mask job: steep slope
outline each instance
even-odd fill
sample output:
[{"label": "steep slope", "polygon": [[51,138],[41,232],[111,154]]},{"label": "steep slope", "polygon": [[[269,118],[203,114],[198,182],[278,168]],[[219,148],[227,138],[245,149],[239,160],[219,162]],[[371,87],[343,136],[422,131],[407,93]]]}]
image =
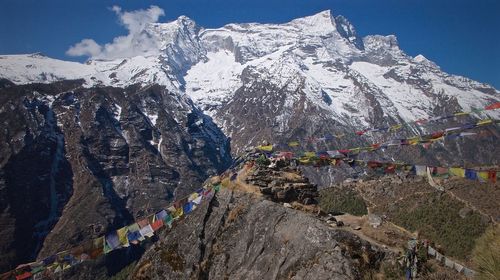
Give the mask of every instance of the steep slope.
[{"label": "steep slope", "polygon": [[288,209],[277,204],[241,193],[228,191],[223,191],[208,205],[190,217],[171,232],[160,237],[160,241],[146,252],[129,279],[270,279],[359,279],[363,275],[378,269],[385,254],[381,249],[359,239],[354,235],[347,232],[333,229],[313,217],[296,210]]},{"label": "steep slope", "polygon": [[186,98],[170,92],[161,86],[116,88],[111,87],[85,88],[81,86],[84,81],[67,81],[50,84],[34,84],[18,87],[4,80],[0,89],[0,114],[4,123],[0,138],[0,179],[1,245],[2,251],[1,270],[5,270],[18,263],[32,260],[35,256],[43,257],[107,232],[108,228],[114,228],[166,205],[176,197],[184,195],[195,189],[209,176],[223,171],[231,162],[229,142],[219,129]]}]

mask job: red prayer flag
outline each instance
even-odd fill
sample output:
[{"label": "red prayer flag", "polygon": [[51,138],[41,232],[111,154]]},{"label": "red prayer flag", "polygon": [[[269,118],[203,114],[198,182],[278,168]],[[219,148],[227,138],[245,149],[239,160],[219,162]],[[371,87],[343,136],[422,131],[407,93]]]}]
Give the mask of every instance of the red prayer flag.
[{"label": "red prayer flag", "polygon": [[431,135],[432,140],[433,139],[436,139],[441,137],[443,136],[445,132],[443,131],[438,131],[440,132],[436,132]]},{"label": "red prayer flag", "polygon": [[369,161],[367,164],[367,166],[371,168],[375,168],[382,167],[382,163],[377,161]]},{"label": "red prayer flag", "polygon": [[422,124],[428,121],[426,120],[428,119],[419,119],[414,122],[417,124]]},{"label": "red prayer flag", "polygon": [[386,167],[385,172],[386,173],[394,173],[396,168],[396,165],[392,164],[390,164]]},{"label": "red prayer flag", "polygon": [[32,276],[31,272],[24,272],[23,274],[17,275],[16,276],[16,280],[21,280],[30,278]]},{"label": "red prayer flag", "polygon": [[496,102],[498,103],[494,103],[485,107],[484,109],[486,110],[490,110],[499,109],[500,107],[500,102]]},{"label": "red prayer flag", "polygon": [[488,171],[488,178],[491,183],[496,183],[497,179],[497,172],[495,170],[492,170]]},{"label": "red prayer flag", "polygon": [[163,224],[163,220],[159,219],[157,220],[151,224],[151,226],[154,232],[155,231],[156,231],[162,227],[164,223]]}]

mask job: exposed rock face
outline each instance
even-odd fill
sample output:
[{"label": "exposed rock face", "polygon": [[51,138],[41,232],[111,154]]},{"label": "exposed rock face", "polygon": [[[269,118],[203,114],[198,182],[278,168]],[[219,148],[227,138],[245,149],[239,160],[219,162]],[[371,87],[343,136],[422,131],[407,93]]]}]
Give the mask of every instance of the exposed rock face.
[{"label": "exposed rock face", "polygon": [[259,187],[262,194],[269,198],[271,200],[277,202],[283,202],[287,203],[295,201],[306,205],[315,203],[318,195],[316,185],[311,184],[308,179],[298,174],[296,170],[290,170],[290,168],[271,168],[260,167],[251,171],[246,180],[248,183]]},{"label": "exposed rock face", "polygon": [[377,269],[385,255],[380,249],[362,241],[350,233],[329,227],[312,216],[248,194],[223,190],[209,203],[198,209],[172,230],[165,233],[155,245],[146,252],[129,279],[359,279],[365,274]]},{"label": "exposed rock face", "polygon": [[0,115],[3,123],[0,135],[0,233],[0,271],[7,270],[16,264],[43,257],[103,234],[110,228],[114,229],[150,212],[169,204],[175,197],[187,194],[199,186],[209,176],[225,170],[231,162],[229,142],[219,129],[187,99],[158,86],[143,88],[132,86],[125,88],[81,88],[81,81],[68,81],[45,85],[37,84],[17,86],[4,80],[0,86]]}]

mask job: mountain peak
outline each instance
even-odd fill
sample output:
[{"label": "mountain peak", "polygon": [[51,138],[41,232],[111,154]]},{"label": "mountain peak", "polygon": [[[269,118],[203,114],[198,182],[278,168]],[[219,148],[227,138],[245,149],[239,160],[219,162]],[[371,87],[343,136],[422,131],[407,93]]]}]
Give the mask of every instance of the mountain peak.
[{"label": "mountain peak", "polygon": [[305,31],[309,33],[329,33],[335,30],[335,21],[330,10],[326,10],[316,14],[293,20],[290,23],[299,27]]}]

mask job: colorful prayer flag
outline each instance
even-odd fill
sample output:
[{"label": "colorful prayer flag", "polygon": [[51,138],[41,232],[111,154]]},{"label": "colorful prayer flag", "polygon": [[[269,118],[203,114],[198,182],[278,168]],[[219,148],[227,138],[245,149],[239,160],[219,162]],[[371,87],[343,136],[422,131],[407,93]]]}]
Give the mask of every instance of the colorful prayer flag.
[{"label": "colorful prayer flag", "polygon": [[256,148],[262,151],[266,151],[271,152],[273,149],[273,145],[263,145],[259,146]]},{"label": "colorful prayer flag", "polygon": [[119,239],[120,245],[123,247],[129,247],[129,241],[127,236],[128,230],[128,225],[117,230],[117,234]]},{"label": "colorful prayer flag", "polygon": [[295,147],[299,146],[299,142],[296,141],[292,141],[288,143],[288,146],[291,147]]},{"label": "colorful prayer flag", "polygon": [[499,109],[500,107],[500,102],[495,102],[497,103],[494,103],[485,107],[484,110],[490,110]]},{"label": "colorful prayer flag", "polygon": [[106,243],[109,247],[112,250],[116,249],[120,247],[120,241],[118,235],[116,231],[110,233],[104,238],[106,239]]},{"label": "colorful prayer flag", "polygon": [[465,169],[461,168],[449,168],[449,171],[451,175],[456,176],[463,178],[465,177]]}]

